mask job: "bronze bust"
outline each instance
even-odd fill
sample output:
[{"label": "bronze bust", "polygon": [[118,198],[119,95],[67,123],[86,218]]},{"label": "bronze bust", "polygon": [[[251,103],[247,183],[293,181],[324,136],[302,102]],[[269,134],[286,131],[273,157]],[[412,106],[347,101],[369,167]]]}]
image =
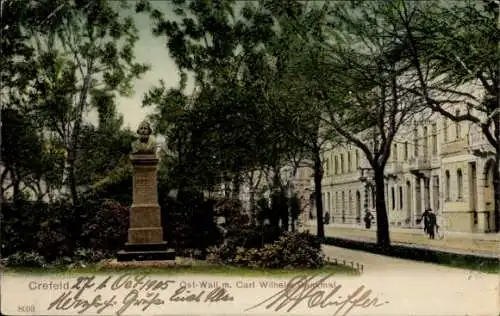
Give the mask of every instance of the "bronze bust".
[{"label": "bronze bust", "polygon": [[132,143],[132,154],[156,154],[156,143],[154,138],[155,137],[151,135],[153,131],[148,121],[144,121],[139,124],[138,130],[137,128],[138,139]]}]

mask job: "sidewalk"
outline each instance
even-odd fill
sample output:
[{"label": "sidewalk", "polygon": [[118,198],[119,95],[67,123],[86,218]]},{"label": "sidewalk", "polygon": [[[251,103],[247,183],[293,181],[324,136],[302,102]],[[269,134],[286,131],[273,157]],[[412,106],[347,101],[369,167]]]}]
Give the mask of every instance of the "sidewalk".
[{"label": "sidewalk", "polygon": [[[408,245],[413,247],[417,247],[462,253],[481,254],[498,257],[500,253],[500,234],[496,233],[491,234],[471,233],[444,232],[444,239],[440,240],[431,240],[425,235],[421,229],[401,228],[390,228],[391,243],[395,244]],[[328,237],[335,237],[370,242],[376,242],[376,229],[373,228],[369,230],[352,225],[331,225],[325,225],[325,235]],[[312,233],[316,233],[316,226],[306,222],[303,229],[308,230]]]}]

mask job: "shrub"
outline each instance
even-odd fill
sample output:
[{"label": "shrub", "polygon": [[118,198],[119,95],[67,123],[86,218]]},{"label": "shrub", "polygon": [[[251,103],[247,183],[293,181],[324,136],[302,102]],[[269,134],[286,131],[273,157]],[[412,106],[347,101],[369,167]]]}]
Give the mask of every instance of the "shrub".
[{"label": "shrub", "polygon": [[104,200],[97,205],[98,209],[92,208],[86,210],[85,214],[87,218],[82,224],[82,233],[80,247],[85,248],[98,250],[115,251],[122,248],[127,239],[127,232],[129,225],[129,208],[124,206],[113,200]]},{"label": "shrub", "polygon": [[2,248],[2,254],[7,257],[16,253],[28,253],[35,252],[47,262],[52,262],[62,258],[72,258],[78,248],[90,248],[96,250],[115,250],[123,246],[126,239],[128,224],[128,210],[116,202],[108,200],[104,201],[84,200],[81,204],[74,206],[64,201],[52,204],[27,202],[5,203],[2,206],[1,244]]},{"label": "shrub", "polygon": [[208,257],[211,262],[232,264],[252,267],[267,268],[286,268],[290,267],[301,268],[317,268],[325,265],[325,257],[321,250],[321,244],[318,238],[306,232],[288,232],[272,244],[267,244],[261,248],[246,248],[232,244],[226,244],[216,247],[210,248]]},{"label": "shrub", "polygon": [[5,263],[6,266],[15,267],[46,267],[46,262],[43,256],[38,253],[39,252],[33,251],[28,252],[17,252],[10,255],[6,258]]},{"label": "shrub", "polygon": [[218,244],[222,241],[221,234],[215,222],[214,205],[214,201],[208,200],[204,200],[202,195],[197,192],[185,192],[179,192],[178,198],[174,199],[165,195],[161,199],[160,204],[162,211],[162,218],[164,233],[164,237],[177,252],[182,253],[185,251],[193,251],[198,250],[196,256],[198,258],[204,257],[208,247]]}]

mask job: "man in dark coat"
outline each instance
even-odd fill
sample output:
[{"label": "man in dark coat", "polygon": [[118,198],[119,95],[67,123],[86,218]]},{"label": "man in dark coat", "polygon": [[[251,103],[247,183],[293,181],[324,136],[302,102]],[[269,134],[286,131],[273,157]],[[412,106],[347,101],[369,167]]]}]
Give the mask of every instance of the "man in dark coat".
[{"label": "man in dark coat", "polygon": [[422,221],[422,218],[424,221],[424,233],[426,234],[430,234],[429,229],[429,219],[430,209],[426,209],[422,214],[421,218],[417,220],[418,223]]},{"label": "man in dark coat", "polygon": [[372,221],[374,217],[373,216],[371,212],[367,210],[365,213],[364,220],[366,229],[370,229],[371,227]]},{"label": "man in dark coat", "polygon": [[428,231],[430,239],[435,239],[435,231],[437,223],[436,215],[430,210],[428,217],[429,218],[428,225]]}]

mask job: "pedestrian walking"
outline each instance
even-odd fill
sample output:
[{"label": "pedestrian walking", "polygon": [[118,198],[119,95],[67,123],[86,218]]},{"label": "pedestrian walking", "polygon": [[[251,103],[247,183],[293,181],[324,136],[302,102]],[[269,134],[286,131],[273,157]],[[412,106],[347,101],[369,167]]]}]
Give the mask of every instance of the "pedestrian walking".
[{"label": "pedestrian walking", "polygon": [[367,210],[365,213],[364,220],[366,229],[370,229],[371,227],[372,221],[374,218],[374,217],[371,213],[371,212]]},{"label": "pedestrian walking", "polygon": [[330,216],[329,212],[326,212],[324,219],[324,224],[327,225],[330,223]]},{"label": "pedestrian walking", "polygon": [[418,225],[423,219],[424,223],[424,232],[425,234],[429,234],[429,219],[430,209],[426,209],[422,214],[421,218],[416,220]]},{"label": "pedestrian walking", "polygon": [[429,219],[428,226],[429,238],[431,239],[435,239],[435,235],[437,223],[436,216],[432,211],[433,210],[429,210],[429,216],[428,214]]}]

